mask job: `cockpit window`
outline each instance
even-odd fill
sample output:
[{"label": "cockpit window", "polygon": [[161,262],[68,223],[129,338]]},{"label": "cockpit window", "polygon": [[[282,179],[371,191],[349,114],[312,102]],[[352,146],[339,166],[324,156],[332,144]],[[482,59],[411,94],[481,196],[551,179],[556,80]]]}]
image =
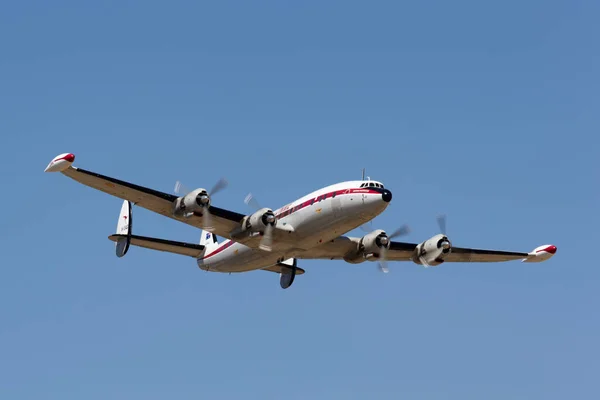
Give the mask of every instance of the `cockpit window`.
[{"label": "cockpit window", "polygon": [[370,187],[384,189],[384,185],[380,183],[374,182],[365,182],[360,185],[360,188],[363,188]]}]

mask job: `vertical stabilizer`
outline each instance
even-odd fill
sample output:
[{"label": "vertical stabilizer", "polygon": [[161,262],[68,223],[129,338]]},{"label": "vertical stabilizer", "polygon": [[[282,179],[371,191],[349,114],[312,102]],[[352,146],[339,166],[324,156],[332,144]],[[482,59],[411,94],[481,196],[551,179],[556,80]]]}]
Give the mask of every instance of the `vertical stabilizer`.
[{"label": "vertical stabilizer", "polygon": [[128,251],[131,239],[132,223],[132,209],[130,201],[125,200],[122,205],[117,225],[116,234],[123,235],[116,243],[116,255],[119,257],[123,257]]},{"label": "vertical stabilizer", "polygon": [[210,253],[218,247],[218,243],[215,235],[212,233],[208,231],[202,230],[200,241],[199,245],[205,246],[205,253],[208,254]]}]

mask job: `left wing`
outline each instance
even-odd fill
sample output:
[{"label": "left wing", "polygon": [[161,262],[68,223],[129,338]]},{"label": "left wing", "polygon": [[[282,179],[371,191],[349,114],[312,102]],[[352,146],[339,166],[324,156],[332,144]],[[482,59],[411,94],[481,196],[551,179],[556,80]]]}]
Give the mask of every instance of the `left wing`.
[{"label": "left wing", "polygon": [[[75,158],[74,154],[66,153],[57,156],[48,166],[44,172],[59,172],[85,185],[131,202],[136,205],[165,216],[202,229],[202,219],[200,214],[196,213],[188,217],[178,217],[173,214],[173,206],[178,197],[173,195],[120,180],[76,167],[71,166]],[[239,226],[245,215],[210,205],[209,209],[215,234],[223,237],[230,238],[230,232]]]}]

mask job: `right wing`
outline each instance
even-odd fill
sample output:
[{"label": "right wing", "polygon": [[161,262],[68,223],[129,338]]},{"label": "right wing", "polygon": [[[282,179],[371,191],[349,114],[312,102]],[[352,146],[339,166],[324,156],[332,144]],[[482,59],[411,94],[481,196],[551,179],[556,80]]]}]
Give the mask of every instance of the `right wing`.
[{"label": "right wing", "polygon": [[[59,172],[85,185],[122,199],[127,200],[139,206],[162,215],[182,222],[201,229],[202,220],[200,216],[196,214],[186,218],[174,216],[172,212],[174,202],[178,197],[173,195],[120,180],[76,167],[71,166],[74,159],[73,154],[64,154],[55,158],[46,169],[47,172]],[[230,232],[239,226],[245,215],[210,205],[210,209],[215,234],[230,239]]]}]

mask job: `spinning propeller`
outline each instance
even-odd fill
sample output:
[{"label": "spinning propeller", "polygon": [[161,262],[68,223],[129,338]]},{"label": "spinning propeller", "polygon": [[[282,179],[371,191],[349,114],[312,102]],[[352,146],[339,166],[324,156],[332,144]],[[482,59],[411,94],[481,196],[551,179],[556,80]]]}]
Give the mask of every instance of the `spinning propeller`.
[{"label": "spinning propeller", "polygon": [[446,215],[444,214],[440,214],[442,215],[438,215],[436,219],[439,227],[440,228],[440,232],[444,235],[446,235]]},{"label": "spinning propeller", "polygon": [[[220,178],[215,184],[209,192],[204,191],[199,194],[198,198],[200,202],[203,206],[202,215],[202,228],[210,232],[211,232],[215,229],[212,225],[212,221],[211,214],[209,210],[210,203],[212,196],[222,190],[228,186],[228,181],[224,178]],[[179,181],[177,181],[174,188],[175,193],[181,196],[184,196],[191,192],[190,190]]]},{"label": "spinning propeller", "polygon": [[[442,248],[445,253],[450,249],[451,245],[447,238],[446,229],[446,218],[447,218],[445,214],[441,214],[436,217],[440,232],[446,238],[442,242],[437,245]],[[428,267],[432,266],[426,261],[424,256],[419,256],[419,259],[423,266]]]},{"label": "spinning propeller", "polygon": [[392,239],[398,237],[406,235],[411,232],[409,226],[405,224],[389,235],[385,234],[380,235],[378,239],[381,245],[380,249],[381,249],[379,257],[379,268],[384,274],[389,272],[387,265],[387,251],[390,243]]},{"label": "spinning propeller", "polygon": [[[262,222],[265,226],[265,230],[261,239],[259,246],[259,248],[265,251],[272,251],[273,233],[274,226],[276,222],[276,218],[272,210],[268,210],[262,217]],[[258,201],[250,192],[244,200],[245,203],[256,211],[263,209],[260,205]]]}]

